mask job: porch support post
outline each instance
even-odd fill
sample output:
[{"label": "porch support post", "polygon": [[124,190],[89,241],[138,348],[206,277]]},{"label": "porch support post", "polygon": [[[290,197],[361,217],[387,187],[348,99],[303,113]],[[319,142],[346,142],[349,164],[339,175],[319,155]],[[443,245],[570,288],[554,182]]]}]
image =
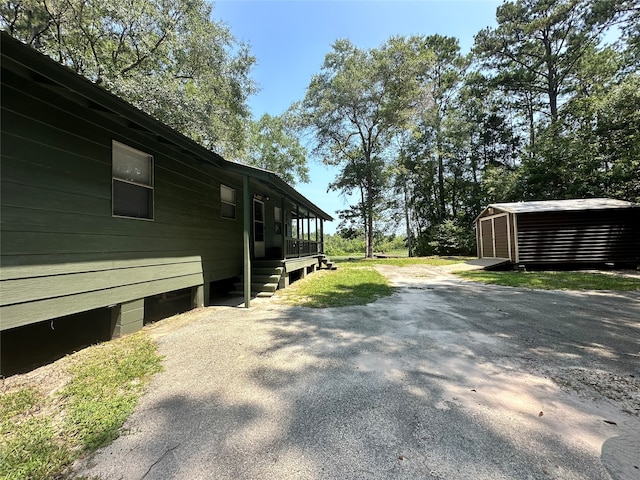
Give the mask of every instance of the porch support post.
[{"label": "porch support post", "polygon": [[300,227],[300,212],[299,205],[296,205],[296,222],[297,236],[296,234],[298,247],[297,256],[300,257],[301,248]]},{"label": "porch support post", "polygon": [[282,254],[281,256],[283,260],[287,258],[287,238],[288,222],[290,225],[290,221],[288,221],[287,213],[285,209],[285,199],[283,196],[281,203],[281,235]]},{"label": "porch support post", "polygon": [[251,268],[250,247],[251,205],[249,191],[249,180],[247,175],[243,175],[243,221],[244,225],[243,234],[244,256],[244,304],[245,308],[250,308],[251,284]]},{"label": "porch support post", "polygon": [[320,220],[320,243],[321,241],[320,253],[324,254],[324,228],[323,230],[324,224],[324,220],[322,217]]}]

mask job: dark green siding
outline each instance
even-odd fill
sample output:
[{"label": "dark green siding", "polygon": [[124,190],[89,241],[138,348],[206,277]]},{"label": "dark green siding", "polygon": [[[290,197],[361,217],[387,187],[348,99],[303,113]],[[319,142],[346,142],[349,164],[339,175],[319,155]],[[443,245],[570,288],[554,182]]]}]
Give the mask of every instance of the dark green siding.
[{"label": "dark green siding", "polygon": [[[198,164],[194,158],[162,142],[157,136],[129,127],[122,118],[83,106],[49,88],[2,68],[2,143],[0,312],[1,330],[62,316],[239,275],[242,269],[242,177]],[[112,217],[111,209],[111,149],[113,139],[154,156],[154,221]],[[237,190],[237,220],[221,219],[219,191],[220,182]]]}]

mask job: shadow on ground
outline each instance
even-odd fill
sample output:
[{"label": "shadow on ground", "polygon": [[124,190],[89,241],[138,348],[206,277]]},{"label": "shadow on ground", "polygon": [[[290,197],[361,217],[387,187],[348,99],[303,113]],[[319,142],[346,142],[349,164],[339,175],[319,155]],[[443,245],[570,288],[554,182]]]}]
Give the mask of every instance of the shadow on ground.
[{"label": "shadow on ground", "polygon": [[575,368],[621,375],[638,375],[638,323],[640,304],[636,294],[539,292],[472,284],[449,278],[426,277],[396,282],[397,293],[368,306],[333,309],[292,308],[266,303],[246,311],[231,309],[209,314],[204,309],[201,320],[161,339],[161,352],[166,355],[166,368],[127,425],[129,432],[101,452],[84,474],[112,478],[296,478],[315,479],[374,478],[543,479],[611,479],[599,456],[613,456],[609,463],[622,462],[622,473],[634,467],[607,447],[617,436],[638,435],[638,415],[623,412],[616,404],[592,403],[561,390],[545,373]]}]

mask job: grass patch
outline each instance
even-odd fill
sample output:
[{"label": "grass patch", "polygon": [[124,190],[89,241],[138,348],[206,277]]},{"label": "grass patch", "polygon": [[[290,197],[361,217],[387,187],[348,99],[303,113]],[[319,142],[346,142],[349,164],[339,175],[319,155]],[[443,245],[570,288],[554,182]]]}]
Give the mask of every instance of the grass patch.
[{"label": "grass patch", "polygon": [[340,307],[366,304],[393,293],[393,289],[388,283],[385,277],[369,266],[358,266],[354,265],[347,268],[342,268],[332,271],[320,271],[294,283],[288,288],[278,292],[285,303],[315,308]]},{"label": "grass patch", "polygon": [[278,291],[279,297],[287,304],[311,307],[315,308],[340,307],[371,303],[379,298],[393,294],[394,290],[388,283],[385,277],[374,269],[375,265],[387,265],[401,267],[420,265],[443,266],[462,262],[475,257],[432,257],[373,258],[373,259],[360,258],[342,259],[337,261],[338,271],[328,271],[322,270],[294,283],[287,289]]},{"label": "grass patch", "polygon": [[152,374],[160,371],[161,357],[157,354],[155,345],[144,333],[140,333],[88,348],[75,354],[68,371],[70,379],[60,392],[46,396],[36,388],[30,387],[0,395],[0,479],[43,479],[56,477],[74,460],[102,446],[116,438],[123,423],[132,412]]},{"label": "grass patch", "polygon": [[445,257],[432,256],[428,257],[411,257],[389,258],[374,258],[370,259],[364,258],[358,258],[350,260],[340,260],[335,263],[343,268],[348,268],[351,266],[361,266],[366,265],[370,266],[379,265],[388,265],[402,267],[417,265],[444,266],[463,262],[476,257]]},{"label": "grass patch", "polygon": [[23,388],[23,389],[0,396],[0,479],[37,479],[51,478],[58,472],[61,465],[66,465],[71,459],[68,448],[56,441],[56,437],[52,418],[37,414],[46,405],[47,401],[41,393],[34,388]]},{"label": "grass patch", "polygon": [[461,277],[480,282],[505,286],[552,290],[614,290],[627,291],[640,290],[640,280],[631,278],[607,274],[587,272],[520,272],[506,271],[502,272],[480,271],[455,272]]}]

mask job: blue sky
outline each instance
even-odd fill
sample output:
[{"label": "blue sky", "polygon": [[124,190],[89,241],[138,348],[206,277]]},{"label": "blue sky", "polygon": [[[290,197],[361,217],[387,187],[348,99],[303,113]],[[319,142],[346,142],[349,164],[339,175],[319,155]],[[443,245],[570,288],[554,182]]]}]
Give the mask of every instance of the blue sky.
[{"label": "blue sky", "polygon": [[[252,53],[258,60],[251,74],[261,91],[249,100],[254,117],[258,118],[265,113],[280,115],[294,102],[302,99],[312,76],[319,71],[325,57],[335,40],[346,37],[359,48],[376,48],[393,35],[425,35],[438,34],[458,37],[463,53],[472,47],[474,35],[483,28],[495,25],[495,10],[502,2],[498,0],[424,0],[420,1],[398,0],[394,1],[354,0],[350,1],[334,0],[315,1],[309,0],[214,0],[213,19],[225,22],[236,38],[250,44]],[[345,208],[345,202],[338,192],[327,192],[327,187],[334,177],[336,172],[310,159],[311,183],[295,185],[298,190],[322,209],[336,217],[335,211]],[[333,233],[338,225],[338,220],[324,225],[326,233]]]}]

